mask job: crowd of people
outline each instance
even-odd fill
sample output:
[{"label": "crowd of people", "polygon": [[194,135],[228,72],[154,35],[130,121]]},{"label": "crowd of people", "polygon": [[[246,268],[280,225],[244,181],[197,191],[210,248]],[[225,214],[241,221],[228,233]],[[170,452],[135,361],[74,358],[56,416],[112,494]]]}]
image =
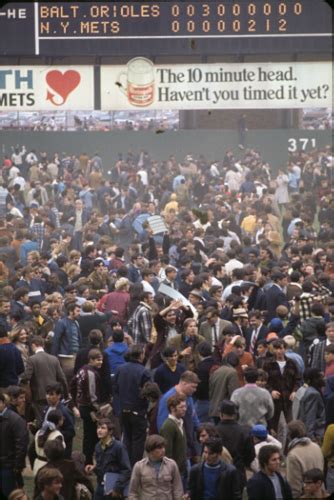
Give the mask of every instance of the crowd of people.
[{"label": "crowd of people", "polygon": [[[238,158],[228,149],[222,161],[211,163],[190,154],[180,163],[174,156],[158,161],[146,151],[119,154],[113,165],[104,165],[100,154],[53,155],[19,146],[2,160],[0,185],[0,486],[3,497],[12,500],[43,499],[48,500],[105,499],[109,498],[185,500],[265,500],[301,498],[334,498],[334,208],[332,177],[333,158],[331,148],[296,153],[276,173],[255,149],[244,149]],[[34,493],[25,491],[27,473],[34,476]]]}]

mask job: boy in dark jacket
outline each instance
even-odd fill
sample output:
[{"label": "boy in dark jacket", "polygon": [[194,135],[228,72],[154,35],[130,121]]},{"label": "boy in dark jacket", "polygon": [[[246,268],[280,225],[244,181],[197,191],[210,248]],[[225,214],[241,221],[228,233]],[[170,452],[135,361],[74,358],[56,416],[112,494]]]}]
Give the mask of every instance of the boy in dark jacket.
[{"label": "boy in dark jacket", "polygon": [[280,463],[281,459],[280,454],[280,450],[275,446],[269,445],[261,448],[258,456],[261,471],[257,473],[248,481],[247,486],[248,500],[274,500],[278,499],[287,500],[293,500],[291,489],[287,481],[279,472]]},{"label": "boy in dark jacket", "polygon": [[218,499],[223,500],[241,500],[242,496],[242,490],[240,486],[239,474],[236,468],[232,465],[227,464],[221,460],[222,446],[222,441],[218,438],[211,438],[205,443],[204,450],[204,461],[192,467],[190,473],[189,486],[190,500],[214,500]]},{"label": "boy in dark jacket", "polygon": [[[104,500],[107,496],[118,497],[122,496],[129,483],[131,475],[131,468],[128,455],[124,445],[113,437],[115,429],[113,425],[109,419],[100,419],[97,426],[97,435],[100,441],[96,444],[95,453],[96,465],[88,464],[85,468],[86,473],[90,473],[94,471],[97,477],[97,485],[94,497],[94,500]],[[108,483],[106,476],[107,473],[113,473],[117,475],[111,491],[105,492],[105,488]]]},{"label": "boy in dark jacket", "polygon": [[96,430],[96,423],[92,418],[92,412],[97,411],[102,402],[101,378],[98,370],[102,367],[103,359],[102,352],[98,349],[90,349],[88,356],[88,364],[83,366],[72,380],[71,387],[71,395],[83,421],[83,452],[85,455],[87,464],[92,463],[94,448],[97,441]]},{"label": "boy in dark jacket", "polygon": [[26,422],[18,414],[7,408],[4,394],[0,394],[0,439],[1,443],[0,450],[0,490],[5,496],[9,495],[16,488],[23,485],[21,473],[25,466],[25,458],[27,451],[29,437]]}]

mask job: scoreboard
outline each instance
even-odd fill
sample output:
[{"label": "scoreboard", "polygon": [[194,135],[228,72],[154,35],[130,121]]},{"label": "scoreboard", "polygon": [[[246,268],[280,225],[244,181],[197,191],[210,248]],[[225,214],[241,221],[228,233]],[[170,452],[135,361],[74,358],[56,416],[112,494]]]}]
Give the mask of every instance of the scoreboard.
[{"label": "scoreboard", "polygon": [[56,2],[6,3],[0,11],[0,54],[10,56],[92,56],[179,55],[266,54],[270,53],[331,52],[331,41],[332,31],[330,6],[323,0],[286,0],[156,1],[137,2],[120,1],[98,2]]}]

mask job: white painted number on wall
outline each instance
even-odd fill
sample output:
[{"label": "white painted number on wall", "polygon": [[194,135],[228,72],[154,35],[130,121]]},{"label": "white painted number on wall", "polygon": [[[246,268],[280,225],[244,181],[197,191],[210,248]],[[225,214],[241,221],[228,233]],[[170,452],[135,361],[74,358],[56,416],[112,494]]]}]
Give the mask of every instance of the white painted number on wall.
[{"label": "white painted number on wall", "polygon": [[301,138],[297,139],[293,138],[289,138],[288,141],[289,146],[288,147],[288,151],[290,152],[294,152],[298,150],[300,150],[304,151],[308,148],[315,148],[316,146],[316,139],[314,138]]}]

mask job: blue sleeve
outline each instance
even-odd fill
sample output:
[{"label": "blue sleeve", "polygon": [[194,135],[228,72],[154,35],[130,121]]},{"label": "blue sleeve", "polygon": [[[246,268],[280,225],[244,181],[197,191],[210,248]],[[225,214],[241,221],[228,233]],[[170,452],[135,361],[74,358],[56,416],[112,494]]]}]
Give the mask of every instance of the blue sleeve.
[{"label": "blue sleeve", "polygon": [[195,409],[192,397],[188,397],[187,399],[187,403],[190,407],[191,405],[192,413],[192,417],[193,423],[195,430],[200,426],[200,422]]},{"label": "blue sleeve", "polygon": [[55,327],[55,331],[53,339],[52,338],[51,354],[57,356],[59,352],[60,342],[63,331],[63,323],[61,320],[57,321]]},{"label": "blue sleeve", "polygon": [[168,417],[168,413],[167,402],[166,404],[167,399],[164,394],[164,396],[160,399],[157,417],[157,427],[159,432],[164,422]]}]

